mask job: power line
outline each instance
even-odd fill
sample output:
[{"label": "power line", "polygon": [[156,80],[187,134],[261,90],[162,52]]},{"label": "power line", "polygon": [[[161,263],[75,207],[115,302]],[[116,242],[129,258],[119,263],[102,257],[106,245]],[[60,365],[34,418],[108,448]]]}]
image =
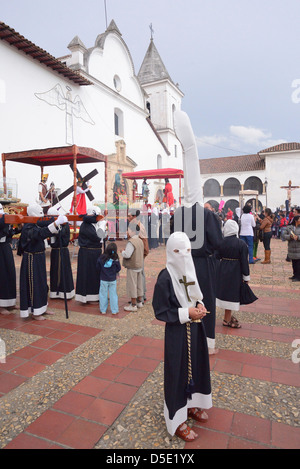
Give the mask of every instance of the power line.
[{"label": "power line", "polygon": [[246,155],[252,154],[254,152],[244,152],[239,150],[235,150],[233,149],[220,146],[209,143],[197,137],[197,140],[203,143],[204,144],[216,147],[221,149],[238,153],[242,153]]}]

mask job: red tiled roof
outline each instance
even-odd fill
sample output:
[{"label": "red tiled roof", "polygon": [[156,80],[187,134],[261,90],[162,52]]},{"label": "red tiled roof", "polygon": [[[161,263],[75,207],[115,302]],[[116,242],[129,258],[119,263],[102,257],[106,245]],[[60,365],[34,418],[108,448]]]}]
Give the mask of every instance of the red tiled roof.
[{"label": "red tiled roof", "polygon": [[249,171],[264,170],[265,168],[265,161],[257,154],[253,154],[251,155],[247,155],[227,157],[204,159],[199,160],[201,174],[220,173],[228,173]]},{"label": "red tiled roof", "polygon": [[300,148],[300,143],[294,142],[290,143],[284,143],[274,146],[268,148],[260,151],[259,153],[266,153],[273,152],[288,151],[299,150]]},{"label": "red tiled roof", "polygon": [[81,86],[84,85],[91,85],[92,83],[77,72],[71,69],[54,57],[47,52],[36,45],[2,22],[0,22],[0,39],[5,41],[12,46],[16,47],[19,50],[30,56],[34,59],[45,65],[66,78]]}]

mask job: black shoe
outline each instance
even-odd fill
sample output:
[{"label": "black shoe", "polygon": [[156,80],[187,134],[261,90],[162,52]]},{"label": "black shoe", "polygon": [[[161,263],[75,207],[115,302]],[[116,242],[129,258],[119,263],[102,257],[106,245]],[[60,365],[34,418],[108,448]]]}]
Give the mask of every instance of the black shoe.
[{"label": "black shoe", "polygon": [[292,282],[300,282],[300,278],[298,278],[294,277],[292,280]]}]

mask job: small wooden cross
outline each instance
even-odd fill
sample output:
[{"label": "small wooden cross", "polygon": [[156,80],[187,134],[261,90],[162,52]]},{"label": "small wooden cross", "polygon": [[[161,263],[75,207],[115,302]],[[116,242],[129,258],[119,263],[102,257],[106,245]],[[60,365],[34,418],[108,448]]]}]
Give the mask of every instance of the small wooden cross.
[{"label": "small wooden cross", "polygon": [[190,302],[191,300],[188,293],[188,286],[192,285],[196,285],[195,284],[194,280],[193,282],[187,282],[186,276],[183,276],[183,279],[179,279],[179,282],[183,284],[185,288],[186,293],[188,301]]},{"label": "small wooden cross", "polygon": [[152,26],[152,22],[149,26],[151,33],[151,40],[153,40],[153,35],[154,31]]},{"label": "small wooden cross", "polygon": [[287,191],[287,198],[289,207],[288,207],[290,211],[291,205],[291,191],[295,189],[300,188],[300,186],[292,186],[292,183],[290,179],[288,186],[280,186],[280,188],[288,190]]}]

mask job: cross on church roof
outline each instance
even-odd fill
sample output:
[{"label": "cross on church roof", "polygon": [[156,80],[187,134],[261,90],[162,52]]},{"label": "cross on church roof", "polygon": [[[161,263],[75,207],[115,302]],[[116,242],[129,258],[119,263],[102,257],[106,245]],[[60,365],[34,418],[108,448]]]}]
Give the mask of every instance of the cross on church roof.
[{"label": "cross on church roof", "polygon": [[151,34],[151,40],[153,40],[153,35],[154,31],[152,26],[152,22],[149,26]]}]

